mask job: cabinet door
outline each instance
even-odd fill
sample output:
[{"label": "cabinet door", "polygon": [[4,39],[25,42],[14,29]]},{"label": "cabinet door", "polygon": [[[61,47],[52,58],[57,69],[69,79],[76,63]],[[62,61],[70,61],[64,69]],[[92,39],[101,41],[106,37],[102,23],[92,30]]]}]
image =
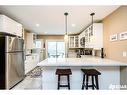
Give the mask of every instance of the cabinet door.
[{"label": "cabinet door", "polygon": [[23,32],[22,25],[20,24],[18,24],[17,29],[17,35],[21,37],[24,35],[22,34]]},{"label": "cabinet door", "polygon": [[78,42],[78,46],[81,47],[80,43],[81,35],[79,35],[78,38],[79,39]]},{"label": "cabinet door", "polygon": [[10,24],[12,31],[11,29],[11,34],[12,34],[22,37],[22,25],[19,23],[13,20],[11,20],[11,24]]},{"label": "cabinet door", "polygon": [[0,31],[3,32],[15,35],[20,36],[22,36],[22,25],[18,23],[10,18],[4,15],[0,15]]},{"label": "cabinet door", "polygon": [[13,30],[12,24],[12,20],[6,16],[4,15],[0,15],[0,32],[4,32],[7,33],[12,34]]},{"label": "cabinet door", "polygon": [[75,47],[74,42],[75,44],[75,37],[73,36],[69,36],[69,48],[74,48]]},{"label": "cabinet door", "polygon": [[14,22],[14,27],[13,25],[14,29],[14,33],[18,36],[22,37],[22,25],[21,24],[14,21],[13,24]]},{"label": "cabinet door", "polygon": [[89,45],[87,41],[85,44],[85,48],[89,48]]},{"label": "cabinet door", "polygon": [[94,48],[102,48],[103,46],[103,24],[101,23],[97,24],[94,24],[93,31],[94,29],[93,33],[94,39]]},{"label": "cabinet door", "polygon": [[93,48],[93,38],[92,40],[93,36],[92,26],[89,26],[88,29],[88,41],[89,45],[88,48]]},{"label": "cabinet door", "polygon": [[33,49],[33,34],[31,33],[26,33],[27,36],[26,39],[27,37],[26,42],[27,40],[26,44],[26,48],[29,49]]},{"label": "cabinet door", "polygon": [[88,39],[88,30],[86,30],[85,33],[85,42],[89,42]]},{"label": "cabinet door", "polygon": [[27,49],[31,49],[35,48],[35,42],[34,37],[34,33],[26,33],[26,47]]},{"label": "cabinet door", "polygon": [[37,66],[37,64],[39,61],[39,56],[37,55],[33,55],[31,56],[27,56],[25,62],[25,74],[26,74]]},{"label": "cabinet door", "polygon": [[79,37],[77,36],[75,36],[75,48],[79,47]]}]

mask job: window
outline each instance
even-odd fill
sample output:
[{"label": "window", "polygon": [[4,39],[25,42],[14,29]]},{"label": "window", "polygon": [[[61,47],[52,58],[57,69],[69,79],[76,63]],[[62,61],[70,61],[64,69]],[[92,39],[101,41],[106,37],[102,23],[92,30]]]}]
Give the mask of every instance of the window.
[{"label": "window", "polygon": [[65,56],[65,43],[61,41],[49,41],[48,43],[48,47],[47,50],[48,48],[47,55],[48,53],[48,58],[64,58]]}]

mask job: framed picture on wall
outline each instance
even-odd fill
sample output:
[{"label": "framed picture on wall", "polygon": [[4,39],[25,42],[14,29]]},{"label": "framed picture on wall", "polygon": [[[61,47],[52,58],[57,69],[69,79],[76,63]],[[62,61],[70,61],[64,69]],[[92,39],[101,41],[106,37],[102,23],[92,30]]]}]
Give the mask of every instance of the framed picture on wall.
[{"label": "framed picture on wall", "polygon": [[119,36],[120,40],[124,40],[127,39],[127,32],[123,32],[119,34]]},{"label": "framed picture on wall", "polygon": [[117,34],[113,34],[115,35],[110,35],[110,41],[114,41],[118,40]]}]

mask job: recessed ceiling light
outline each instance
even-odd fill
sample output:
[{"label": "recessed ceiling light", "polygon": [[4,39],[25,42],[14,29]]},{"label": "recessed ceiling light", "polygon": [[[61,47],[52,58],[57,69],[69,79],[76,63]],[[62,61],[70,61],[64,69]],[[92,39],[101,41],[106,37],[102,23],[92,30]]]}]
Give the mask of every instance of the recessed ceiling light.
[{"label": "recessed ceiling light", "polygon": [[46,34],[47,34],[47,32],[43,32]]},{"label": "recessed ceiling light", "polygon": [[72,24],[72,27],[75,27],[76,25],[77,24]]},{"label": "recessed ceiling light", "polygon": [[18,27],[22,26],[20,25],[22,24],[17,24]]},{"label": "recessed ceiling light", "polygon": [[36,24],[36,27],[39,27],[40,25],[41,24]]}]

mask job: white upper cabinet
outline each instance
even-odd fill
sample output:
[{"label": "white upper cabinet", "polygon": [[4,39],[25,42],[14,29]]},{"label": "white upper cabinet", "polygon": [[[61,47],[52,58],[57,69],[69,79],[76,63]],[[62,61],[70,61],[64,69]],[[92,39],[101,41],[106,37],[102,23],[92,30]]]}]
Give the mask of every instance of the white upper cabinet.
[{"label": "white upper cabinet", "polygon": [[[83,37],[85,37],[85,48],[88,48],[99,49],[103,48],[103,24],[101,23],[94,23],[93,26],[93,32],[92,29],[92,25],[91,25],[84,30],[79,36],[79,40]],[[80,43],[79,42],[79,47],[81,47]]]},{"label": "white upper cabinet", "polygon": [[101,23],[96,23],[94,24],[93,25],[93,36],[91,40],[91,41],[93,44],[94,49],[99,49],[103,48],[103,24]]},{"label": "white upper cabinet", "polygon": [[8,33],[14,35],[16,35],[22,37],[22,24],[19,23],[4,15],[0,15],[0,32]]},{"label": "white upper cabinet", "polygon": [[[93,26],[93,32],[92,29],[92,25],[88,26],[81,34],[74,36],[69,36],[69,48],[91,48],[99,50],[99,49],[103,48],[103,24],[101,23],[94,23]],[[81,45],[81,40],[84,36],[85,38],[85,47]]]},{"label": "white upper cabinet", "polygon": [[79,46],[79,37],[77,36],[69,36],[69,48],[78,48]]},{"label": "white upper cabinet", "polygon": [[32,33],[26,33],[26,49],[31,49],[35,48],[35,46],[36,34]]}]

